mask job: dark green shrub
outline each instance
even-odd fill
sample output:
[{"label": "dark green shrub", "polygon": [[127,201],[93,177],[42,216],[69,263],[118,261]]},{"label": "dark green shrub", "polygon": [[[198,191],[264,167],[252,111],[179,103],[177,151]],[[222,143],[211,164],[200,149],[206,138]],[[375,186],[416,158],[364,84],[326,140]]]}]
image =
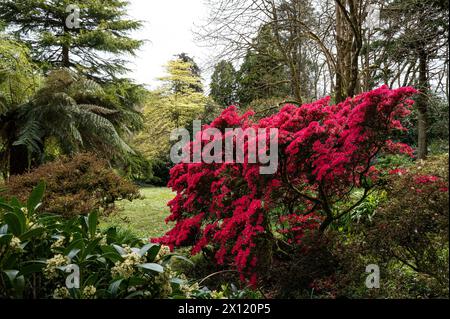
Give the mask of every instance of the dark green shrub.
[{"label": "dark green shrub", "polygon": [[[42,182],[32,193],[25,205],[14,199],[9,202],[0,201],[0,298],[141,298],[166,298],[172,296],[185,296],[193,290],[187,282],[176,275],[170,268],[170,261],[173,255],[159,245],[146,243],[142,239],[120,236],[114,227],[102,232],[97,228],[97,213],[76,217],[70,220],[55,215],[35,214],[44,192],[44,186]],[[80,284],[78,288],[66,288],[67,270],[75,265],[80,269]]]},{"label": "dark green shrub", "polygon": [[[168,247],[153,244],[114,227],[101,231],[97,226],[97,213],[67,219],[57,215],[38,213],[44,193],[45,183],[40,183],[32,192],[26,203],[20,203],[15,197],[10,201],[0,200],[0,298],[23,298],[30,299],[54,298],[58,299],[131,298],[200,298],[204,299],[227,298],[246,298],[259,296],[249,289],[240,290],[232,285],[224,285],[217,290],[210,290],[196,282],[187,280],[186,276],[171,269],[173,261],[177,260],[181,263],[192,263],[183,256],[170,253]],[[67,280],[75,266],[79,269],[79,287],[67,287]]]},{"label": "dark green shrub", "polygon": [[[448,298],[449,290],[448,272],[449,268],[448,211],[449,207],[448,188],[448,154],[443,156],[433,157],[426,161],[420,161],[407,169],[397,169],[392,171],[386,185],[387,199],[376,209],[371,222],[356,226],[351,233],[342,234],[337,238],[333,247],[333,254],[338,258],[340,267],[335,276],[337,280],[334,288],[349,297],[364,298],[370,297],[389,298]],[[365,267],[370,264],[379,264],[381,274],[380,289],[367,289],[364,284],[366,276]]]},{"label": "dark green shrub", "polygon": [[56,161],[45,164],[25,174],[11,177],[4,185],[6,191],[1,195],[7,198],[17,197],[20,201],[26,201],[33,187],[41,181],[46,181],[47,191],[43,199],[43,212],[58,214],[69,217],[81,214],[87,214],[95,210],[100,210],[104,213],[110,213],[114,208],[114,203],[118,200],[132,200],[139,197],[139,191],[137,187],[117,174],[109,167],[107,162],[98,158],[93,154],[85,153],[69,157],[62,157]]}]

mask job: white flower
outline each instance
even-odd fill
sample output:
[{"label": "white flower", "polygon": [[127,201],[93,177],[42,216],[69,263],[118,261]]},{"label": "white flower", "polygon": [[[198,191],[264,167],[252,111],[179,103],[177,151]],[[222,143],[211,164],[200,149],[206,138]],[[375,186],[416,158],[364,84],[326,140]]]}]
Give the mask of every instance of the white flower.
[{"label": "white flower", "polygon": [[[184,283],[180,285],[180,289],[185,295],[187,299],[191,298],[193,292],[196,291],[200,290],[200,287],[198,283],[196,282],[195,284],[189,285]],[[181,277],[180,279],[182,279]]]},{"label": "white flower", "polygon": [[53,251],[57,250],[57,248],[60,248],[64,246],[65,238],[66,237],[61,237],[51,245],[50,249]]},{"label": "white flower", "polygon": [[59,267],[67,265],[70,263],[70,259],[66,256],[64,256],[60,254],[56,255],[52,258],[47,260],[47,265],[43,271],[44,275],[47,279],[53,279],[57,277],[57,267]]},{"label": "white flower", "polygon": [[160,249],[156,257],[156,260],[158,260],[169,254],[170,254],[171,250],[170,252],[170,247],[163,245],[161,245]]},{"label": "white flower", "polygon": [[21,241],[18,237],[14,236],[12,237],[10,244],[10,248],[14,251],[21,252],[23,250],[21,246]]},{"label": "white flower", "polygon": [[132,251],[131,247],[125,246],[123,250],[127,253],[121,257],[125,259],[121,262],[119,261],[115,263],[115,266],[111,269],[111,273],[114,278],[121,277],[127,279],[133,275],[135,270],[135,266],[144,262],[145,262],[145,258],[141,257],[138,253]]},{"label": "white flower", "polygon": [[53,293],[53,298],[56,299],[65,299],[70,297],[70,293],[69,290],[65,287],[59,287],[55,289]]},{"label": "white flower", "polygon": [[87,286],[83,289],[83,293],[82,293],[84,298],[91,299],[89,298],[94,298],[96,293],[96,288],[94,286],[90,285],[88,286]]}]

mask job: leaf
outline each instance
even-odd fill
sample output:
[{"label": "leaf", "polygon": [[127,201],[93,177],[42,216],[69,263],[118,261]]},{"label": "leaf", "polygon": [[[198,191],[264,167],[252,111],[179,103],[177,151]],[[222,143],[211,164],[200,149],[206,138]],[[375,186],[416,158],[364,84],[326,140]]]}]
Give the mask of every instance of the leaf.
[{"label": "leaf", "polygon": [[121,284],[124,279],[118,279],[111,283],[108,289],[108,291],[112,296],[116,296]]},{"label": "leaf", "polygon": [[101,240],[101,238],[97,238],[92,241],[91,241],[83,252],[83,254],[85,257],[89,255],[98,247],[99,247],[99,243]]},{"label": "leaf", "polygon": [[72,260],[81,250],[77,248],[78,249],[73,249],[67,254],[67,258],[68,257]]},{"label": "leaf", "polygon": [[148,254],[148,259],[153,261],[158,253],[160,249],[160,245],[150,243],[145,245],[139,250],[138,254],[142,257],[143,256],[150,250],[150,251]]},{"label": "leaf", "polygon": [[170,281],[172,283],[178,285],[184,284],[186,281],[182,279],[178,278],[171,278]]},{"label": "leaf", "polygon": [[24,233],[20,236],[20,239],[23,241],[29,240],[35,237],[39,237],[45,232],[45,228],[41,227],[33,229],[32,229]]},{"label": "leaf", "polygon": [[21,235],[22,231],[22,225],[20,220],[18,216],[14,213],[8,213],[4,215],[4,219],[5,221],[8,225],[10,230],[14,235],[18,237]]},{"label": "leaf", "polygon": [[13,236],[12,234],[0,234],[0,244],[9,244]]},{"label": "leaf", "polygon": [[148,270],[160,273],[164,272],[164,268],[160,265],[156,263],[146,263],[144,264],[140,264],[136,266],[144,270]]},{"label": "leaf", "polygon": [[97,212],[92,212],[88,217],[88,230],[91,237],[92,239],[96,234],[98,220],[98,216]]},{"label": "leaf", "polygon": [[112,245],[118,253],[122,256],[126,254],[125,250],[122,247],[115,244]]},{"label": "leaf", "polygon": [[71,251],[72,251],[76,249],[80,250],[83,249],[84,243],[83,239],[77,239],[73,241],[69,246],[64,249],[64,253],[65,255],[69,255]]},{"label": "leaf", "polygon": [[32,214],[38,207],[38,206],[41,202],[44,195],[45,190],[46,186],[45,187],[45,182],[41,181],[33,190],[28,199],[27,204],[27,208],[29,213]]},{"label": "leaf", "polygon": [[1,227],[0,228],[0,235],[3,234],[7,234],[8,229],[8,225],[6,224]]},{"label": "leaf", "polygon": [[19,273],[19,270],[4,270],[3,272],[6,274],[11,283],[12,285],[14,281]]},{"label": "leaf", "polygon": [[137,291],[133,292],[125,297],[125,299],[132,299],[139,296],[143,296],[143,291]]},{"label": "leaf", "polygon": [[117,250],[110,246],[102,246],[101,249],[103,253],[102,256],[103,257],[113,262],[113,263],[123,260],[123,259],[120,254],[120,253],[117,252]]},{"label": "leaf", "polygon": [[42,270],[45,266],[45,264],[39,263],[33,263],[35,264],[31,264],[23,266],[20,271],[19,274],[25,276],[25,277],[33,273],[37,273],[42,271]]},{"label": "leaf", "polygon": [[0,202],[0,208],[5,210],[7,211],[11,211],[14,209],[11,206],[1,201]]},{"label": "leaf", "polygon": [[187,262],[192,265],[195,265],[194,262],[193,262],[189,259],[183,256],[175,254],[169,254],[165,256],[162,258],[166,261],[167,261],[171,258],[173,257],[174,258],[182,260]]}]

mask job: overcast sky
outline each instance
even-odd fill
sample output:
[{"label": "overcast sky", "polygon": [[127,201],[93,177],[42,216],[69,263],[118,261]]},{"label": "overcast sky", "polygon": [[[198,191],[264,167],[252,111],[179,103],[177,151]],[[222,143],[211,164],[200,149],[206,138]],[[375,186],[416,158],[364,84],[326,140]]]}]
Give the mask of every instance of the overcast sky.
[{"label": "overcast sky", "polygon": [[[202,67],[207,60],[208,54],[208,49],[199,47],[194,43],[192,30],[195,24],[199,25],[207,16],[207,9],[202,0],[130,0],[129,15],[132,19],[142,20],[145,26],[139,31],[132,34],[134,38],[149,40],[143,46],[130,66],[132,71],[128,76],[136,80],[137,82],[147,84],[151,88],[155,88],[158,84],[156,79],[164,74],[164,70],[163,65],[176,54],[183,52],[188,53]],[[205,84],[209,81],[207,73],[203,74]]]}]

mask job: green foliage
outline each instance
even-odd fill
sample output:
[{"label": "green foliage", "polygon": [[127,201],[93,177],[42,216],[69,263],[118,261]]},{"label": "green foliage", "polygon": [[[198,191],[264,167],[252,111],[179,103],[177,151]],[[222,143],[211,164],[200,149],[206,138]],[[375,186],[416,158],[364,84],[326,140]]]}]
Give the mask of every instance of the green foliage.
[{"label": "green foliage", "polygon": [[28,101],[28,100],[33,93],[39,82],[39,78],[36,72],[37,68],[31,61],[29,57],[29,51],[25,46],[4,36],[0,32],[0,117],[8,111],[17,106]]},{"label": "green foliage", "polygon": [[[133,54],[143,42],[128,37],[129,32],[141,28],[141,22],[127,19],[126,14],[128,1],[118,0],[91,0],[74,2],[66,0],[47,1],[35,0],[18,1],[12,0],[5,0],[0,2],[0,17],[9,27],[10,32],[30,47],[33,58],[45,69],[60,66],[73,68],[92,78],[114,79],[116,74],[126,72],[126,61],[120,58],[120,54]],[[72,28],[66,27],[66,20],[71,12],[66,12],[67,6],[76,4],[80,10],[80,26]]]},{"label": "green foliage", "polygon": [[[166,298],[173,295],[184,296],[190,287],[170,269],[170,260],[177,256],[168,254],[167,249],[162,249],[159,245],[147,244],[139,238],[121,236],[117,229],[112,227],[102,233],[97,227],[97,213],[65,220],[57,216],[34,213],[43,195],[44,184],[40,183],[33,191],[26,205],[14,199],[8,202],[0,199],[0,298],[61,298],[83,299],[106,298]],[[78,266],[80,271],[80,288],[66,288],[65,283],[71,272],[70,267],[74,265]]]},{"label": "green foliage", "polygon": [[276,97],[280,98],[284,98],[289,95],[291,91],[285,65],[282,61],[281,54],[274,44],[274,35],[269,26],[263,27],[254,41],[254,50],[249,50],[246,55],[238,73],[238,100],[242,106],[246,106],[254,100],[259,99],[264,99]]},{"label": "green foliage", "polygon": [[237,78],[236,71],[233,66],[232,63],[222,60],[215,66],[214,71],[211,78],[210,89],[210,97],[212,97],[216,103],[223,107],[227,107],[234,104],[237,99],[236,94],[237,84],[236,82]]},{"label": "green foliage", "polygon": [[67,69],[53,70],[46,79],[44,84],[34,95],[30,101],[10,110],[5,116],[0,117],[2,140],[4,150],[2,156],[5,162],[5,171],[14,174],[21,174],[32,164],[37,165],[41,164],[47,155],[45,147],[51,141],[54,148],[53,153],[64,154],[72,154],[84,150],[88,150],[108,159],[123,160],[134,152],[121,137],[140,127],[140,114],[136,111],[119,106],[108,100],[108,96],[99,84]]},{"label": "green foliage", "polygon": [[[177,61],[178,60],[189,64],[189,70],[191,75],[199,79],[201,78],[201,71],[199,67],[192,57],[185,53],[180,53],[175,56]],[[189,88],[195,92],[199,93],[203,93],[203,85],[200,80],[196,82],[189,85]]]},{"label": "green foliage", "polygon": [[192,71],[193,65],[191,62],[185,62],[180,59],[169,61],[167,68],[167,76],[161,78],[162,84],[161,88],[155,91],[149,92],[143,111],[144,123],[144,129],[134,136],[133,140],[133,144],[138,151],[150,162],[153,168],[153,172],[152,176],[147,176],[146,179],[153,182],[165,184],[168,178],[169,154],[171,145],[170,136],[172,131],[178,128],[192,128],[192,120],[201,118],[204,112],[208,99],[203,93],[196,90],[201,84],[201,78]]},{"label": "green foliage", "polygon": [[[238,290],[234,285],[224,285],[218,290],[212,291],[196,282],[187,279],[185,275],[172,270],[172,265],[176,259],[178,263],[192,263],[183,256],[171,253],[168,247],[152,244],[116,227],[110,227],[103,231],[98,228],[98,217],[96,212],[85,216],[79,216],[69,220],[56,216],[43,213],[37,214],[46,186],[42,181],[32,192],[25,205],[14,198],[9,202],[0,198],[0,298],[40,299],[44,298],[71,299],[136,298],[140,299],[159,298],[188,298],[211,299],[238,298],[257,298],[261,295],[249,289]],[[79,287],[67,288],[66,283],[69,275],[73,274],[74,266],[79,268]]]},{"label": "green foliage", "polygon": [[[386,187],[387,199],[377,207],[370,223],[361,224],[354,227],[351,232],[337,237],[333,247],[335,256],[339,259],[342,273],[337,276],[334,287],[344,295],[355,297],[414,298],[448,298],[448,272],[449,268],[448,215],[448,154],[419,162],[400,175],[394,175],[389,178]],[[372,263],[380,266],[381,276],[380,289],[372,290],[364,288],[364,267]],[[434,176],[440,178],[433,182],[423,176]]]},{"label": "green foliage", "polygon": [[[34,141],[37,146],[44,138],[52,136],[57,138],[60,146],[66,154],[74,153],[82,149],[94,151],[103,155],[108,154],[109,156],[132,151],[119,135],[116,129],[120,124],[125,125],[123,121],[115,120],[116,126],[112,123],[114,116],[120,116],[118,110],[93,104],[92,102],[102,97],[104,92],[101,86],[93,81],[78,75],[66,69],[54,70],[48,77],[44,86],[39,90],[31,103],[23,107],[20,111],[19,117],[24,123],[15,144],[25,144],[31,151],[39,151],[26,141]],[[38,128],[38,135],[27,136],[27,132],[35,124]]]},{"label": "green foliage", "polygon": [[18,197],[22,202],[27,199],[35,185],[44,179],[47,184],[47,191],[42,201],[43,209],[48,213],[62,215],[66,217],[72,217],[79,214],[87,214],[95,210],[100,210],[106,214],[114,210],[116,200],[132,200],[140,197],[136,186],[119,176],[109,167],[107,162],[98,158],[92,153],[82,153],[71,157],[63,157],[53,162],[42,165],[26,174],[11,177],[4,185],[5,191],[2,195],[9,198]]},{"label": "green foliage", "polygon": [[[370,194],[365,198],[363,202],[356,207],[348,214],[339,219],[336,223],[332,225],[332,228],[338,230],[342,232],[349,232],[356,225],[360,225],[364,224],[371,223],[377,209],[380,205],[388,200],[386,192],[382,190],[374,192]],[[362,194],[363,190],[358,190],[354,192],[354,198],[360,198]]]}]

